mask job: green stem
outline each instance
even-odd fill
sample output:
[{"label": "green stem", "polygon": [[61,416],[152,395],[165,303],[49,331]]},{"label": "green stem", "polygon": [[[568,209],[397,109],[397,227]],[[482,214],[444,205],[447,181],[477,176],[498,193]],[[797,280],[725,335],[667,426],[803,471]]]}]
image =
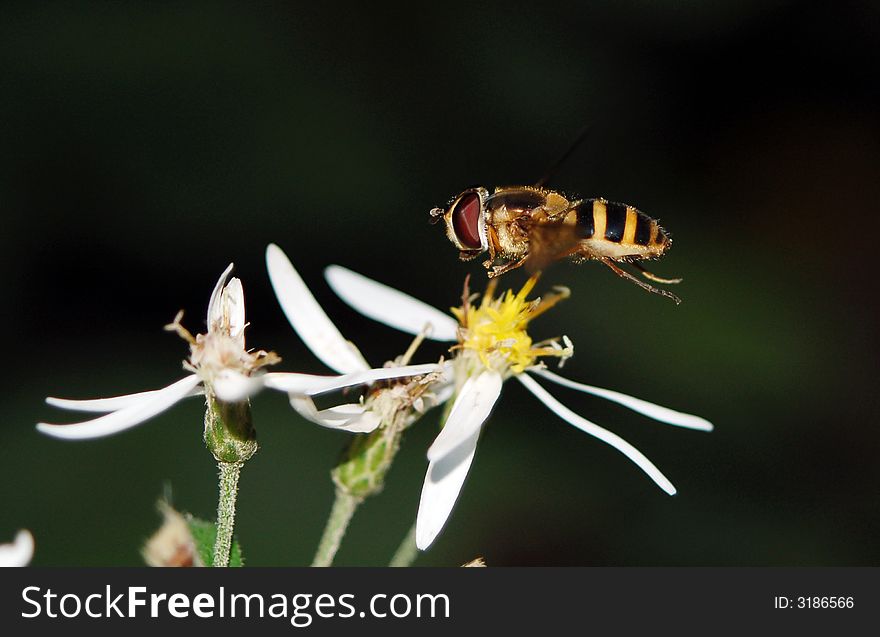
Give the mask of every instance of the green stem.
[{"label": "green stem", "polygon": [[418,550],[416,544],[416,524],[414,523],[409,530],[393,556],[389,564],[390,567],[407,567],[412,565],[418,555]]},{"label": "green stem", "polygon": [[311,566],[316,567],[326,567],[331,566],[350,522],[357,508],[364,499],[337,488],[333,506]]},{"label": "green stem", "polygon": [[218,567],[228,567],[234,527],[239,475],[244,462],[218,462],[219,474],[219,497],[217,519],[217,531],[213,556],[213,566]]}]

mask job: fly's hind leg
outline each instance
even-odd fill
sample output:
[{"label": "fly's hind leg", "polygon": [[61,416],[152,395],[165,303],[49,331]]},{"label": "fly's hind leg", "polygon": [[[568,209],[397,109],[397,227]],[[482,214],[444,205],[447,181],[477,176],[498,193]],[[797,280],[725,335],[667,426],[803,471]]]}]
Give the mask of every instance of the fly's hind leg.
[{"label": "fly's hind leg", "polygon": [[648,291],[671,299],[677,304],[681,304],[681,299],[668,291],[656,288],[644,282],[622,269],[611,259],[607,257],[602,257],[600,261],[610,268],[614,273]]},{"label": "fly's hind leg", "polygon": [[640,271],[644,277],[652,281],[663,284],[677,284],[682,282],[683,278],[672,278],[674,279],[663,278],[656,275],[647,270],[639,261],[633,261],[632,265]]}]

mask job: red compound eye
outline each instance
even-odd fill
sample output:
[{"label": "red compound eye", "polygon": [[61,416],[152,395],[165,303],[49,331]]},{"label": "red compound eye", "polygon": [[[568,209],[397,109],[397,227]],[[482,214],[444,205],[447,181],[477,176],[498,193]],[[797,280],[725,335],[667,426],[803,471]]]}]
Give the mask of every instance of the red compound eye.
[{"label": "red compound eye", "polygon": [[479,230],[479,223],[481,211],[481,202],[478,194],[472,192],[464,195],[456,202],[451,215],[454,233],[459,242],[466,250],[478,250],[482,248]]}]

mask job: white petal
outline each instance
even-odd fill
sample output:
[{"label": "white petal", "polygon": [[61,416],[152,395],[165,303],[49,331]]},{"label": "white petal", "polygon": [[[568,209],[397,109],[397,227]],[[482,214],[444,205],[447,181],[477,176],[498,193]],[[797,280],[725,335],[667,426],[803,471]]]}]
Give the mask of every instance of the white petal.
[{"label": "white petal", "polygon": [[310,421],[329,428],[338,429],[358,433],[367,433],[376,429],[380,423],[379,417],[370,410],[366,410],[362,404],[356,403],[349,403],[318,411],[310,398],[302,396],[291,396],[290,403],[297,412]]},{"label": "white petal", "polygon": [[346,340],[326,315],[284,253],[277,245],[269,244],[266,253],[266,261],[269,275],[273,288],[284,313],[294,329],[310,350],[327,366],[340,373],[348,373],[367,370],[369,366],[353,344]]},{"label": "white petal", "polygon": [[544,369],[534,369],[530,371],[560,385],[587,393],[595,395],[620,404],[632,410],[664,423],[687,428],[704,431],[711,431],[715,428],[710,422],[698,416],[679,412],[630,396],[614,391],[574,382]]},{"label": "white petal", "polygon": [[223,288],[221,304],[229,325],[230,334],[233,338],[242,336],[246,324],[244,296],[241,282],[238,278],[234,278]]},{"label": "white petal", "polygon": [[356,385],[369,384],[379,380],[422,375],[434,372],[442,371],[446,367],[435,363],[416,365],[379,368],[337,376],[325,376],[295,373],[274,372],[265,374],[261,377],[265,387],[300,395],[315,395]]},{"label": "white petal", "polygon": [[96,419],[80,423],[61,425],[38,423],[37,428],[40,432],[59,438],[70,439],[86,439],[100,437],[116,433],[137,425],[169,408],[190,394],[200,381],[199,377],[193,374],[182,379],[163,389],[156,391],[150,401],[141,402]]},{"label": "white petal", "polygon": [[0,567],[24,567],[31,561],[34,551],[34,538],[28,530],[20,530],[17,534],[13,543],[5,544],[0,545]]},{"label": "white petal", "polygon": [[471,437],[478,437],[482,425],[486,420],[500,395],[503,383],[501,376],[497,372],[485,371],[478,375],[470,377],[464,384],[451,409],[449,416],[440,433],[428,450],[427,455],[429,461],[435,461],[452,452],[460,445],[467,443]]},{"label": "white petal", "polygon": [[330,286],[339,297],[354,309],[368,317],[392,327],[414,335],[420,334],[427,324],[431,327],[427,337],[432,340],[446,342],[457,341],[458,322],[451,316],[423,302],[392,288],[337,265],[332,265],[325,269],[325,276]]},{"label": "white petal", "polygon": [[440,433],[428,452],[429,464],[421,495],[416,526],[416,545],[421,550],[426,550],[431,545],[444,526],[458,497],[474,457],[481,428],[500,394],[502,383],[500,375],[488,371],[468,379],[462,388]]},{"label": "white petal", "polygon": [[[46,398],[47,404],[58,408],[77,411],[106,413],[146,403],[151,402],[161,390],[149,391],[114,397],[99,399],[81,400],[65,399],[50,397]],[[194,387],[189,395],[198,395],[203,393],[201,387]]]},{"label": "white petal", "polygon": [[453,453],[435,462],[429,463],[421,495],[416,525],[416,545],[419,550],[425,550],[430,547],[445,525],[457,499],[472,463],[476,449],[476,438],[472,438],[473,445],[462,445]]},{"label": "white petal", "polygon": [[226,280],[233,268],[234,264],[230,263],[221,275],[216,284],[209,301],[207,313],[207,324],[209,329],[216,322],[220,321],[222,317],[221,294]]},{"label": "white petal", "polygon": [[662,489],[671,496],[676,493],[676,489],[654,464],[632,445],[613,433],[599,426],[576,414],[555,399],[533,379],[526,374],[518,374],[517,379],[552,411],[572,425],[610,445],[622,453],[640,468]]},{"label": "white petal", "polygon": [[476,447],[476,438],[471,446],[461,446],[457,452],[438,461],[429,463],[421,494],[416,524],[416,545],[419,550],[425,550],[430,547],[445,525],[457,500],[475,455]]},{"label": "white petal", "polygon": [[211,386],[217,398],[222,401],[230,403],[234,403],[243,401],[260,390],[263,385],[262,380],[262,376],[248,376],[234,370],[229,369],[225,369],[220,372],[212,379]]}]

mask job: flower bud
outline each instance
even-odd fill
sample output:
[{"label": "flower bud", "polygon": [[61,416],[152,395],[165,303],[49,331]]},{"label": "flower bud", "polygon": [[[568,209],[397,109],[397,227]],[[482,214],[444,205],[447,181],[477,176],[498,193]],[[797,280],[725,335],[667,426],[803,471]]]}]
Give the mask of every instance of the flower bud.
[{"label": "flower bud", "polygon": [[252,422],[250,404],[248,400],[232,403],[221,401],[208,393],[205,417],[204,442],[218,462],[229,463],[242,463],[250,459],[258,449],[255,430]]},{"label": "flower bud", "polygon": [[402,428],[391,426],[385,426],[377,429],[370,434],[354,436],[344,451],[340,460],[331,473],[332,479],[338,488],[349,495],[363,498],[377,494],[382,490],[385,478],[400,444]]}]

